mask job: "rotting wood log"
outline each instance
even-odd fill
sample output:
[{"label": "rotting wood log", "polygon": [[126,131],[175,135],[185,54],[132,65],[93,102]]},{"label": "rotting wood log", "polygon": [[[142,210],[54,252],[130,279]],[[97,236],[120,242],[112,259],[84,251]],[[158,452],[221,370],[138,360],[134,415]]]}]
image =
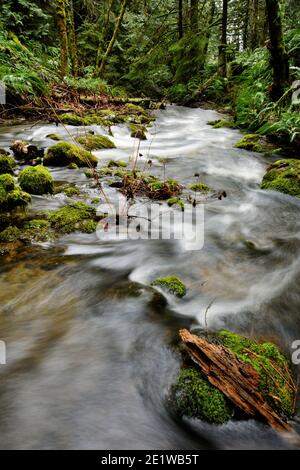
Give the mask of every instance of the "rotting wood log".
[{"label": "rotting wood log", "polygon": [[202,373],[206,376],[209,382],[223,393],[232,403],[249,416],[255,418],[261,418],[276,430],[283,431],[290,430],[290,426],[278,415],[266,401],[259,391],[259,375],[252,365],[241,361],[227,348],[221,345],[215,344],[195,335],[191,334],[187,329],[180,330],[179,335],[188,353],[201,369]]}]

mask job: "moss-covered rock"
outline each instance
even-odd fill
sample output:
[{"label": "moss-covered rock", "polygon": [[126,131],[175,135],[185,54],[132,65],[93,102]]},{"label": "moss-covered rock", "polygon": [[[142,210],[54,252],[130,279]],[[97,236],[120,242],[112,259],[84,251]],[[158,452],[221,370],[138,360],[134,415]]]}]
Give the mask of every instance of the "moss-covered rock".
[{"label": "moss-covered rock", "polygon": [[75,163],[71,163],[66,167],[71,170],[75,170],[79,169],[78,165]]},{"label": "moss-covered rock", "polygon": [[186,287],[184,284],[177,276],[172,275],[163,278],[159,278],[153,281],[151,285],[154,286],[160,287],[163,289],[165,289],[176,296],[181,298],[185,296],[187,291],[186,292]]},{"label": "moss-covered rock", "polygon": [[216,424],[220,425],[225,423],[233,417],[234,413],[234,409],[223,394],[209,383],[199,370],[194,367],[181,369],[177,382],[172,388],[171,393],[171,402],[175,412],[180,416],[185,416],[202,420],[212,424]]},{"label": "moss-covered rock", "polygon": [[96,231],[97,225],[97,221],[96,208],[82,203],[76,203],[74,204],[70,204],[58,210],[59,211],[50,212],[49,217],[49,221],[52,228],[58,232],[66,234],[71,233],[77,231],[88,233],[92,233]]},{"label": "moss-covered rock", "polygon": [[17,241],[20,236],[20,230],[15,226],[10,226],[0,233],[0,243],[9,243]]},{"label": "moss-covered rock", "polygon": [[85,124],[84,119],[84,118],[75,114],[67,113],[66,114],[62,114],[60,117],[60,121],[65,124],[76,126],[81,126]]},{"label": "moss-covered rock", "polygon": [[203,192],[205,193],[210,191],[210,187],[208,185],[200,183],[198,183],[190,185],[189,189],[195,192]]},{"label": "moss-covered rock", "polygon": [[172,207],[176,205],[180,207],[183,211],[184,209],[184,202],[181,198],[177,197],[175,197],[167,200],[167,203],[169,207]]},{"label": "moss-covered rock", "polygon": [[74,162],[78,167],[85,167],[90,166],[97,167],[97,161],[96,157],[89,152],[77,146],[77,145],[65,142],[61,142],[49,148],[45,156],[44,163],[47,166],[67,166]]},{"label": "moss-covered rock", "polygon": [[273,190],[288,194],[293,196],[300,197],[300,160],[290,159],[280,160],[271,165],[267,170],[262,182],[261,187],[263,189]]},{"label": "moss-covered rock", "polygon": [[21,188],[25,191],[31,194],[38,195],[49,194],[53,194],[54,190],[54,181],[52,176],[48,169],[40,165],[35,167],[28,167],[21,171],[19,178],[19,183]]},{"label": "moss-covered rock", "polygon": [[264,145],[261,136],[260,136],[256,134],[246,134],[236,145],[235,143],[235,148],[242,149],[255,152],[260,153],[264,152],[268,150],[268,146]]},{"label": "moss-covered rock", "polygon": [[235,126],[234,122],[230,120],[225,120],[219,119],[217,120],[209,121],[207,124],[211,126],[215,129],[222,128],[234,128]]},{"label": "moss-covered rock", "polygon": [[145,126],[133,124],[132,123],[129,127],[131,132],[131,136],[132,138],[136,138],[140,140],[147,140],[146,131],[146,130]]},{"label": "moss-covered rock", "polygon": [[121,168],[125,168],[127,167],[127,163],[125,161],[121,161],[120,159],[120,161],[110,160],[107,166],[109,168],[114,168],[112,167]]},{"label": "moss-covered rock", "polygon": [[71,198],[72,197],[80,195],[80,191],[79,188],[75,187],[69,187],[65,189],[64,192],[66,196]]},{"label": "moss-covered rock", "polygon": [[49,139],[50,139],[54,141],[60,141],[63,139],[60,136],[54,133],[50,133],[52,134],[49,134],[45,137]]},{"label": "moss-covered rock", "polygon": [[86,136],[80,136],[76,138],[76,141],[82,145],[85,149],[89,151],[105,149],[111,149],[116,147],[114,143],[107,137],[99,135],[88,135]]},{"label": "moss-covered rock", "polygon": [[237,334],[225,330],[215,334],[215,340],[228,348],[235,354],[237,358],[246,363],[250,363],[259,374],[259,390],[271,407],[284,417],[289,417],[293,415],[295,394],[293,387],[289,379],[291,375],[289,362],[276,345],[269,343],[259,343]]},{"label": "moss-covered rock", "polygon": [[16,166],[16,162],[14,158],[12,156],[8,155],[0,155],[0,175],[3,174],[9,174],[13,175],[14,174],[14,170]]},{"label": "moss-covered rock", "polygon": [[23,210],[31,201],[31,196],[27,193],[23,191],[18,187],[16,185],[13,177],[9,174],[0,175],[0,212],[9,212],[21,207]]}]

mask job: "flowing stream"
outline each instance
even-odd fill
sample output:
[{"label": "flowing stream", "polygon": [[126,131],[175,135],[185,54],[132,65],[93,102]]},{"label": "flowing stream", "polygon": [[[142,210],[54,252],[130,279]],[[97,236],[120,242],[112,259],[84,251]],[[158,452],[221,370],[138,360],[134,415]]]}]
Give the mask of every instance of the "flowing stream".
[{"label": "flowing stream", "polygon": [[[5,449],[212,449],[279,448],[300,447],[297,436],[298,418],[294,422],[295,433],[284,438],[262,424],[252,420],[232,422],[220,427],[185,419],[181,423],[172,416],[166,402],[167,392],[178,371],[181,357],[172,348],[181,327],[191,328],[205,324],[205,309],[211,304],[207,317],[209,328],[225,328],[254,337],[274,341],[290,356],[292,342],[300,338],[299,291],[300,271],[299,200],[280,193],[261,191],[259,185],[270,158],[233,148],[242,135],[238,130],[212,128],[205,123],[220,116],[215,111],[169,106],[166,110],[160,111],[146,141],[141,144],[141,161],[151,158],[157,175],[164,171],[160,158],[167,158],[166,174],[187,185],[195,182],[195,173],[199,174],[202,181],[219,191],[226,191],[228,197],[220,201],[216,197],[205,204],[205,241],[202,250],[190,251],[181,240],[99,240],[96,235],[74,234],[62,237],[58,242],[28,248],[12,261],[0,261],[0,338],[7,343],[7,366],[0,366],[0,448]],[[0,129],[1,147],[8,147],[13,140],[23,138],[45,147],[54,144],[44,136],[54,131],[67,138],[81,129],[70,126],[66,128],[36,123]],[[167,295],[167,304],[153,302],[152,279],[175,273],[185,282],[189,293],[183,300]],[[117,159],[128,160],[135,144],[126,126],[113,127],[115,149],[95,153],[100,160]],[[52,169],[56,181],[76,182],[90,198],[99,195],[82,170]],[[34,197],[31,212],[58,208],[69,201],[63,194],[50,197]],[[107,194],[113,198],[117,191],[106,187]]]}]

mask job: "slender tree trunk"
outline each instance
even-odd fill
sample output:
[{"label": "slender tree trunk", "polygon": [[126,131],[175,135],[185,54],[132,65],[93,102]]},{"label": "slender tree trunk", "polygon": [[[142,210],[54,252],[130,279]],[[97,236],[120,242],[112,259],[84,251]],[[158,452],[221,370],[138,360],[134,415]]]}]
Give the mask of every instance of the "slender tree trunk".
[{"label": "slender tree trunk", "polygon": [[285,45],[283,31],[282,21],[281,4],[280,0],[266,0],[269,27],[270,39],[268,46],[271,56],[271,65],[273,69],[273,83],[270,92],[272,98],[275,102],[282,96],[285,87],[289,81],[289,65],[288,56]]},{"label": "slender tree trunk", "polygon": [[130,0],[123,0],[119,16],[117,19],[115,27],[113,34],[106,51],[102,58],[99,68],[98,72],[99,76],[103,76],[108,57],[110,55],[117,38],[123,19],[128,4]]},{"label": "slender tree trunk", "polygon": [[221,43],[219,47],[219,65],[218,69],[220,76],[225,77],[227,76],[227,34],[228,12],[228,0],[223,0],[223,5],[222,26]]},{"label": "slender tree trunk", "polygon": [[215,0],[211,0],[210,7],[209,17],[208,26],[206,37],[206,40],[204,50],[205,62],[206,60],[207,54],[208,52],[209,42],[211,34],[211,29],[214,19],[215,13],[215,9],[216,5]]},{"label": "slender tree trunk", "polygon": [[259,20],[258,16],[259,8],[259,0],[251,0],[251,13],[249,16],[249,31],[250,39],[249,43],[251,50],[253,50],[257,48],[258,44],[258,24]]},{"label": "slender tree trunk", "polygon": [[179,39],[182,39],[183,37],[183,0],[178,0],[178,31]]},{"label": "slender tree trunk", "polygon": [[56,0],[56,13],[58,30],[60,41],[60,73],[61,77],[66,77],[68,70],[68,40],[67,25],[66,4],[66,0]]},{"label": "slender tree trunk", "polygon": [[198,0],[191,0],[190,5],[190,22],[191,30],[195,32],[199,31],[198,30]]},{"label": "slender tree trunk", "polygon": [[243,49],[246,50],[248,46],[248,37],[249,25],[250,7],[250,0],[246,0],[246,9],[244,22],[243,33]]},{"label": "slender tree trunk", "polygon": [[99,72],[99,67],[103,54],[103,43],[104,45],[108,34],[109,24],[111,13],[112,13],[113,3],[114,0],[109,0],[109,3],[107,12],[105,18],[102,34],[102,36],[99,42],[97,53],[96,62],[95,72],[94,75],[97,76]]},{"label": "slender tree trunk", "polygon": [[77,77],[78,73],[78,61],[77,40],[74,15],[74,5],[73,0],[69,0],[68,3],[67,21],[68,31],[68,42],[69,52],[71,63],[72,69],[72,73],[74,77]]}]

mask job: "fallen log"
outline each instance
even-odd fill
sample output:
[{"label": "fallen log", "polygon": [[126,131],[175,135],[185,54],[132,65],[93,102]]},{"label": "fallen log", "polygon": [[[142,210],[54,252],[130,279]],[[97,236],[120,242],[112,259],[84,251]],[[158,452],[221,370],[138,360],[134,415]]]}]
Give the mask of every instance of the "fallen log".
[{"label": "fallen log", "polygon": [[[277,430],[282,431],[286,431],[290,429],[289,424],[269,405],[259,389],[260,381],[260,376],[253,366],[240,360],[230,349],[222,345],[210,342],[205,339],[195,335],[184,329],[179,332],[180,337],[188,354],[199,367],[204,375],[211,384],[219,390],[237,407],[250,417],[262,419],[272,427]],[[289,387],[293,387],[293,383],[289,375],[287,381]]]}]

